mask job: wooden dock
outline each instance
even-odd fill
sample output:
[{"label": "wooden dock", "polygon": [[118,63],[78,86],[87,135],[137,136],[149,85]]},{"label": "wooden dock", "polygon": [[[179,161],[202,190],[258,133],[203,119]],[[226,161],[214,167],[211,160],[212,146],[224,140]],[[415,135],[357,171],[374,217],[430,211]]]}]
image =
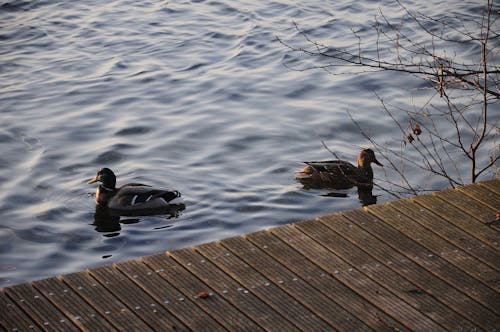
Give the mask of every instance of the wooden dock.
[{"label": "wooden dock", "polygon": [[0,291],[0,326],[7,331],[150,331],[186,330],[205,331],[369,331],[500,331],[500,221],[500,178],[465,187],[334,214],[241,236],[80,272],[5,288]]}]

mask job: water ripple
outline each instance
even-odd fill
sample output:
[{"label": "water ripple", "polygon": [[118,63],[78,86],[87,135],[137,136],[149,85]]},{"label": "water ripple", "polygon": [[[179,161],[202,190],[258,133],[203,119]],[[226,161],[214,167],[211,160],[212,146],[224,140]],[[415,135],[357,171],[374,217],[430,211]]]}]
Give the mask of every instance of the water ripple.
[{"label": "water ripple", "polygon": [[[292,176],[304,160],[330,158],[330,154],[321,146],[320,137],[349,159],[354,160],[358,149],[366,143],[346,114],[348,109],[383,142],[393,140],[391,124],[376,112],[381,107],[372,92],[378,92],[388,97],[405,98],[408,90],[416,87],[405,78],[385,74],[338,77],[323,71],[293,71],[290,67],[329,63],[323,59],[293,56],[275,37],[297,46],[305,46],[304,35],[295,29],[293,22],[321,42],[335,41],[335,46],[352,45],[354,28],[369,42],[377,39],[371,24],[379,6],[389,15],[399,18],[398,6],[392,1],[318,1],[298,2],[279,0],[269,2],[241,1],[113,1],[15,1],[0,4],[2,16],[0,39],[0,110],[2,114],[0,168],[0,286],[78,270],[91,266],[196,244],[299,220],[342,209],[359,207],[356,190],[348,190],[337,196],[321,196],[324,192],[302,189]],[[118,183],[139,182],[181,190],[188,206],[179,216],[101,219],[95,208],[94,186],[85,184],[102,167],[112,167],[118,175]],[[455,15],[477,15],[476,6],[462,2],[453,6]],[[426,3],[422,10],[438,14],[442,6]],[[479,48],[465,48],[457,53],[469,56],[479,53]],[[389,198],[382,191],[379,202]],[[415,39],[426,37],[416,31]]]}]

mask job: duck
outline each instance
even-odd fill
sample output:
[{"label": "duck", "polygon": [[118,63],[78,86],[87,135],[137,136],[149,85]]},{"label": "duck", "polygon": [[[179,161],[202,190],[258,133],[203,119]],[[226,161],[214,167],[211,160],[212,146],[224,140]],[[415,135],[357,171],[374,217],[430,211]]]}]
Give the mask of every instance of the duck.
[{"label": "duck", "polygon": [[373,150],[368,148],[360,151],[357,160],[357,167],[347,161],[339,160],[313,161],[304,162],[307,166],[295,174],[296,179],[308,188],[325,188],[344,189],[351,188],[355,186],[362,187],[369,187],[373,186],[373,170],[370,163],[374,163],[381,167],[384,167],[376,158]]},{"label": "duck", "polygon": [[97,182],[101,182],[97,188],[96,193],[96,200],[97,206],[102,207],[121,215],[153,214],[160,213],[185,206],[180,200],[181,194],[178,190],[170,190],[156,189],[148,185],[139,183],[129,183],[117,188],[116,185],[116,177],[113,171],[108,168],[102,168],[97,173],[95,177],[86,182],[90,184]]}]

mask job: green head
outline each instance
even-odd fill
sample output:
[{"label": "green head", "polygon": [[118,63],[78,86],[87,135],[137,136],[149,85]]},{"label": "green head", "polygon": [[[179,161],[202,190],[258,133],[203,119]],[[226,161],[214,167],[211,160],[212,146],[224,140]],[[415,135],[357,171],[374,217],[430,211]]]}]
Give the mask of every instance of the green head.
[{"label": "green head", "polygon": [[101,182],[103,186],[109,189],[114,189],[116,184],[116,177],[114,173],[108,168],[103,168],[98,171],[96,176],[86,183],[91,184],[97,182]]}]

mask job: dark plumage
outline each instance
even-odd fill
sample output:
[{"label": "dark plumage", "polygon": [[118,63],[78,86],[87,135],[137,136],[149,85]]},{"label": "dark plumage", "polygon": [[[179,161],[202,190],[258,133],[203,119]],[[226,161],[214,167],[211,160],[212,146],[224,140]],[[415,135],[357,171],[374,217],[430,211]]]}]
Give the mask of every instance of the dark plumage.
[{"label": "dark plumage", "polygon": [[347,161],[339,160],[318,161],[304,162],[308,165],[294,175],[297,180],[309,188],[335,188],[333,189],[349,188],[355,186],[371,186],[373,183],[373,171],[371,165],[372,162],[380,166],[383,166],[376,158],[372,149],[363,149],[358,156],[357,163],[357,167]]},{"label": "dark plumage", "polygon": [[182,195],[177,190],[167,190],[155,189],[150,186],[138,183],[131,183],[123,185],[122,187],[116,188],[116,175],[108,168],[104,168],[99,170],[96,176],[87,182],[89,184],[97,182],[101,182],[96,192],[96,201],[98,205],[103,206],[118,213],[122,212],[126,213],[135,212],[139,212],[150,213],[168,208],[175,205],[183,205],[178,198]]}]

